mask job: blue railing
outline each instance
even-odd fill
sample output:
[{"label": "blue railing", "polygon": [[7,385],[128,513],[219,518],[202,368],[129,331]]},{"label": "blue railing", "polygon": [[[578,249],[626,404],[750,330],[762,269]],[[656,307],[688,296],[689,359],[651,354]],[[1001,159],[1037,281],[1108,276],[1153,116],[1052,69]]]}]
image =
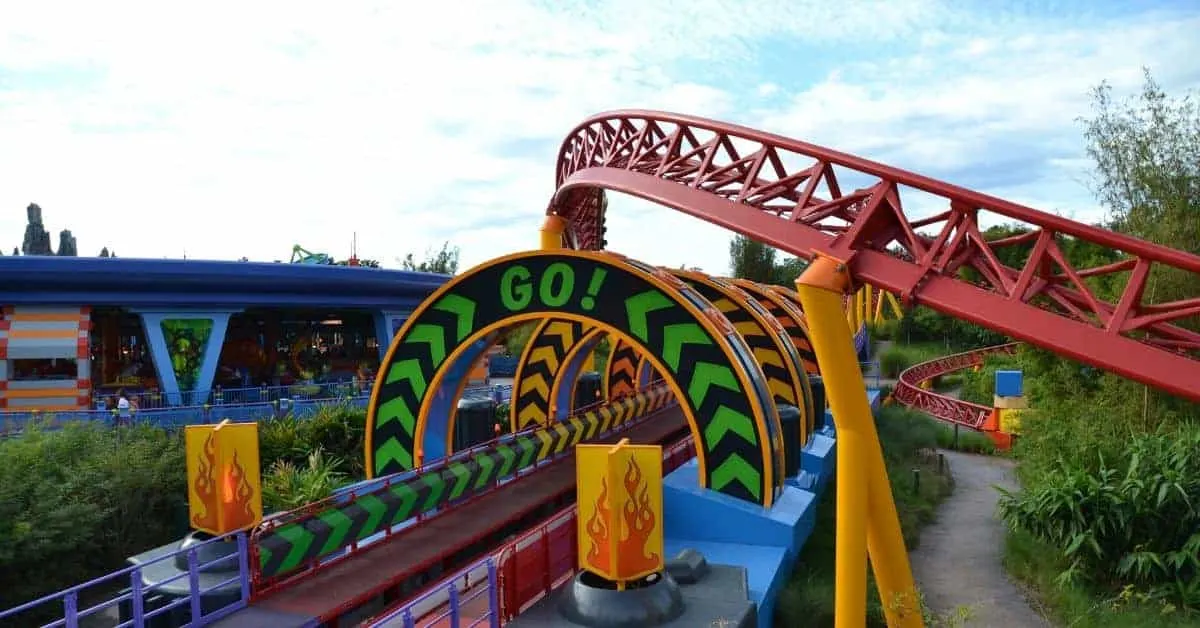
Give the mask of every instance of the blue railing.
[{"label": "blue railing", "polygon": [[[290,413],[299,416],[308,416],[327,406],[365,407],[369,397],[369,393],[352,396],[298,399],[286,398],[265,402],[234,404],[228,403],[131,410],[130,421],[149,423],[162,427],[179,427],[191,424],[215,423],[227,418],[237,422],[249,422],[281,417]],[[37,421],[50,421],[49,429],[74,421],[116,424],[120,419],[116,410],[81,410],[46,413],[5,411],[0,413],[0,436],[21,432],[29,423]],[[463,392],[464,398],[490,397],[499,403],[509,403],[512,395],[512,385],[470,387]]]},{"label": "blue railing", "polygon": [[[352,378],[336,381],[241,387],[232,388],[217,386],[210,390],[190,390],[171,395],[157,391],[140,392],[134,384],[127,387],[126,396],[142,410],[180,406],[226,405],[269,403],[285,399],[319,399],[363,395],[369,395],[375,379]],[[513,377],[518,358],[505,356],[490,358],[489,377]],[[103,409],[114,407],[120,396],[115,392],[93,395],[92,408]]]},{"label": "blue railing", "polygon": [[[18,620],[22,614],[56,603],[61,610],[62,618],[43,626],[43,628],[77,628],[82,620],[95,615],[116,613],[129,618],[114,624],[116,628],[143,628],[152,619],[187,606],[188,626],[204,626],[247,606],[250,596],[250,573],[246,533],[239,532],[209,540],[162,556],[146,563],[135,565],[1,612],[0,625]],[[164,561],[174,561],[183,555],[187,567],[185,571],[151,585],[146,584],[143,577],[146,568]],[[206,611],[202,595],[231,587],[236,584],[237,599],[233,602]],[[89,590],[104,589],[122,585],[127,580],[128,586],[119,595],[81,609],[81,596],[86,596]],[[200,563],[200,549],[215,543],[236,542],[236,550],[212,561]],[[163,598],[162,587],[186,578],[188,595],[169,601]],[[212,582],[215,572],[233,573],[235,569],[214,569],[220,565],[228,565],[236,560],[236,574],[218,582]]]},{"label": "blue railing", "polygon": [[[420,620],[423,626],[434,626],[445,620],[454,628],[469,628],[486,625],[490,628],[500,628],[499,584],[496,563],[494,557],[488,557],[457,573],[409,602],[366,625],[369,628],[395,627],[400,628],[416,628],[416,621]],[[464,616],[464,609],[484,595],[488,596],[486,610]],[[471,585],[472,575],[477,579],[481,573],[486,573],[486,583]],[[443,609],[441,613],[433,614],[439,609]]]}]

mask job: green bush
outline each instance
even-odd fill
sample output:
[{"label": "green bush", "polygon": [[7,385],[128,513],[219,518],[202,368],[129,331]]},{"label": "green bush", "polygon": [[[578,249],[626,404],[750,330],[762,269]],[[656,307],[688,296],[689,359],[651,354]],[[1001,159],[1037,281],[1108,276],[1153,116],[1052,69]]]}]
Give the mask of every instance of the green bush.
[{"label": "green bush", "polygon": [[883,377],[891,379],[898,378],[901,372],[902,372],[914,364],[911,353],[904,348],[899,346],[891,346],[879,356],[880,367],[880,371]]},{"label": "green bush", "polygon": [[0,565],[0,608],[7,608],[51,592],[94,578],[121,566],[126,557],[178,538],[187,531],[185,457],[180,436],[145,425],[113,430],[99,424],[70,422],[60,430],[50,431],[34,425],[19,437],[0,440]]},{"label": "green bush", "polygon": [[[144,424],[113,430],[103,424],[70,422],[60,430],[46,430],[36,424],[18,437],[0,440],[0,566],[0,610],[118,570],[129,556],[180,538],[188,532],[186,470],[183,439],[179,433]],[[348,406],[323,407],[305,419],[291,416],[259,422],[261,464],[263,469],[264,505],[270,509],[289,509],[327,496],[345,482],[363,477],[365,412]],[[61,609],[47,607],[46,613],[61,615]],[[43,619],[29,614],[21,622]]]},{"label": "green bush", "polygon": [[937,442],[939,448],[969,453],[991,455],[995,454],[997,450],[994,442],[985,434],[966,428],[959,428],[956,440],[953,426],[940,422],[937,437]]},{"label": "green bush", "polygon": [[364,467],[365,425],[366,416],[364,410],[345,405],[321,406],[314,414],[302,417],[289,414],[281,418],[262,421],[259,425],[260,450],[264,468],[268,467],[268,462],[285,461],[298,468],[305,467],[312,452],[319,449],[338,461],[336,471],[348,477],[359,478],[365,477]]},{"label": "green bush", "polygon": [[[1025,472],[1024,492],[1004,494],[1000,511],[1011,528],[1025,532],[1056,549],[1066,566],[1058,578],[1073,585],[1082,582],[1115,592],[1128,585],[1143,594],[1189,612],[1200,612],[1200,482],[1200,427],[1127,436],[1121,449],[1091,453],[1076,450],[1044,464],[1037,476]],[[1053,428],[1036,419],[1026,424],[1029,431]],[[1042,435],[1026,448],[1044,446]]]},{"label": "green bush", "polygon": [[263,474],[262,482],[264,510],[270,512],[289,511],[331,496],[335,490],[349,483],[347,475],[337,470],[344,465],[343,461],[335,457],[326,457],[323,450],[319,447],[308,454],[306,466],[298,466],[287,460],[276,460]]}]

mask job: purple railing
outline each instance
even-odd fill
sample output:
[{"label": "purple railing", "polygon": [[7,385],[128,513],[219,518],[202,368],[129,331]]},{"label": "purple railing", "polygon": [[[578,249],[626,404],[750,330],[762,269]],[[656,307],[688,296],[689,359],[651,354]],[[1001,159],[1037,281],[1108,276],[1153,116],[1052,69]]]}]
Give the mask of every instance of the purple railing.
[{"label": "purple railing", "polygon": [[[143,564],[131,566],[93,580],[0,612],[0,625],[19,619],[22,614],[56,603],[62,608],[62,617],[45,625],[41,628],[78,628],[82,620],[91,616],[114,611],[121,615],[122,606],[128,604],[128,618],[115,624],[115,628],[144,628],[149,620],[187,605],[190,626],[204,626],[245,607],[250,597],[250,575],[246,533],[239,532],[208,540],[185,549],[181,549]],[[143,579],[144,570],[151,565],[169,560],[174,561],[180,554],[185,556],[187,570],[157,583],[148,586]],[[204,613],[202,595],[238,583],[238,600]],[[119,585],[124,577],[130,585],[120,595],[80,609],[81,597],[91,589]],[[153,599],[163,586],[187,578],[189,595],[147,609],[147,601]],[[208,545],[236,541],[236,551],[206,563],[199,562],[199,549]],[[213,567],[229,563],[236,561],[236,575],[202,588],[202,572],[211,571]]]},{"label": "purple railing", "polygon": [[[404,605],[364,626],[368,628],[396,627],[401,628],[423,628],[438,625],[445,619],[451,628],[470,628],[486,625],[490,628],[500,628],[500,613],[498,573],[494,558],[490,557],[455,574]],[[486,583],[472,585],[472,576],[486,570]],[[475,611],[469,610],[483,595],[487,596],[486,608]]]}]

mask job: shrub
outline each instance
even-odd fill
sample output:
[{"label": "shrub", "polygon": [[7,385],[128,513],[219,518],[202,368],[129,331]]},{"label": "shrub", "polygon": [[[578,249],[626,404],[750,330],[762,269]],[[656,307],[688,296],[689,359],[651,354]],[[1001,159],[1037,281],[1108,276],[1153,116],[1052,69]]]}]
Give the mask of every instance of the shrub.
[{"label": "shrub", "polygon": [[319,446],[307,456],[307,465],[300,467],[287,460],[277,460],[264,472],[262,480],[264,509],[270,512],[291,510],[331,496],[335,490],[349,483],[346,475],[338,470],[345,463],[336,457],[327,457]]},{"label": "shrub", "polygon": [[265,469],[271,461],[285,461],[298,468],[306,466],[313,451],[319,449],[338,461],[336,471],[350,477],[359,478],[365,477],[364,463],[366,411],[354,407],[338,405],[321,407],[312,415],[300,417],[290,414],[283,417],[260,422],[259,428],[261,455]]},{"label": "shrub", "polygon": [[[1042,465],[1036,476],[1025,472],[1025,491],[1005,494],[1001,500],[1001,512],[1008,525],[1054,547],[1067,567],[1058,575],[1061,582],[1073,584],[1085,582],[1114,592],[1128,585],[1148,596],[1192,612],[1200,611],[1200,472],[1200,428],[1193,426],[1178,431],[1129,435],[1121,449],[1093,453],[1070,452]],[[1045,422],[1035,420],[1030,429],[1045,426]],[[1035,438],[1032,448],[1041,445]]]},{"label": "shrub", "polygon": [[113,430],[99,424],[71,422],[53,432],[35,424],[19,437],[0,440],[0,565],[0,608],[7,608],[36,597],[91,579],[121,566],[126,557],[181,537],[187,530],[185,461],[181,437],[161,429],[143,425]]},{"label": "shrub", "polygon": [[880,366],[880,370],[884,378],[894,379],[899,377],[900,373],[913,365],[912,355],[902,347],[892,346],[882,353],[879,358]]}]

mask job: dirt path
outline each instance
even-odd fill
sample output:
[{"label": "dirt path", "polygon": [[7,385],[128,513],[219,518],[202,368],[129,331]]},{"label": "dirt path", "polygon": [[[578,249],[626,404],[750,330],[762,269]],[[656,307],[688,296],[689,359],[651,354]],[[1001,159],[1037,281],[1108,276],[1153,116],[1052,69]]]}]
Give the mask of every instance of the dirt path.
[{"label": "dirt path", "polygon": [[1051,626],[1049,622],[1032,610],[1015,584],[1008,579],[1001,561],[1004,532],[1003,525],[995,516],[999,493],[992,487],[998,485],[1010,490],[1017,485],[1011,473],[1013,464],[1010,460],[945,451],[956,484],[953,494],[939,507],[937,520],[922,530],[920,546],[911,556],[914,575],[929,607],[943,619],[964,615],[964,622],[948,624],[984,628],[1035,628]]}]

